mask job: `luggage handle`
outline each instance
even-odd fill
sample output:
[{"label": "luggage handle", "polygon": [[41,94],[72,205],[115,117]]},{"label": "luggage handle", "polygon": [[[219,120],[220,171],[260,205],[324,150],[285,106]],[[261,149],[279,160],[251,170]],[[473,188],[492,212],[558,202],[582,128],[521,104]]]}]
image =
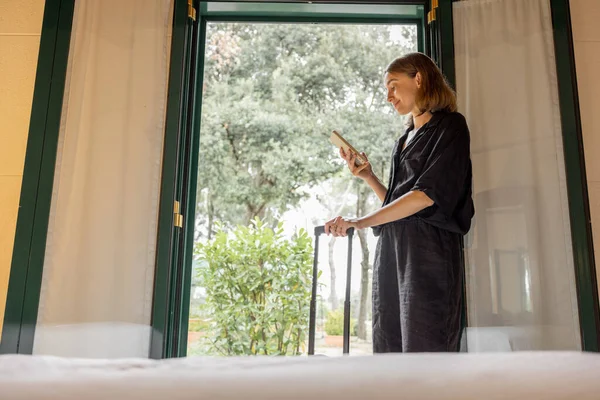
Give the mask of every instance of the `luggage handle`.
[{"label": "luggage handle", "polygon": [[[317,238],[321,235],[325,233],[325,227],[326,226],[322,225],[314,228],[315,237],[317,237]],[[355,228],[351,227],[349,228],[348,228],[346,232],[348,237],[349,237],[353,236]]]},{"label": "luggage handle", "polygon": [[[315,239],[312,290],[310,306],[309,329],[308,355],[314,355],[314,351],[316,330],[316,303],[318,279],[318,258],[319,236],[325,233],[325,226],[318,226],[314,228]],[[344,307],[344,321],[343,354],[349,354],[350,340],[350,300],[351,278],[352,254],[352,241],[354,232],[354,228],[350,228],[346,231],[348,240],[347,267],[345,296]]]}]

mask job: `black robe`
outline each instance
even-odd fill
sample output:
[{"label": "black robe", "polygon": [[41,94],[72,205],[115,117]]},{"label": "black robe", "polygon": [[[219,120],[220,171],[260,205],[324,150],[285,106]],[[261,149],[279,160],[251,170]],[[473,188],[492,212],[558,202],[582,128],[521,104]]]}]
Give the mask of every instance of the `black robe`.
[{"label": "black robe", "polygon": [[466,122],[462,114],[439,111],[433,114],[429,122],[420,129],[410,143],[402,150],[407,134],[401,136],[394,147],[389,184],[383,206],[387,205],[410,191],[418,190],[427,194],[435,204],[407,218],[374,227],[374,234],[379,237],[376,250],[373,277],[373,349],[375,353],[390,352],[425,352],[458,350],[460,337],[463,265],[462,260],[462,236],[468,232],[474,212],[472,197],[472,170],[470,156],[470,137]]}]

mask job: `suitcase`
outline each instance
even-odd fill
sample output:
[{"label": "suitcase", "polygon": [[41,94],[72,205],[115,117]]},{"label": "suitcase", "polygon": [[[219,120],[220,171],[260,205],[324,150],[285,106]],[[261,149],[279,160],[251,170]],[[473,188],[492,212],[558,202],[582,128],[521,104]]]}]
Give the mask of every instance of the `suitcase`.
[{"label": "suitcase", "polygon": [[[316,330],[316,304],[318,280],[318,262],[319,240],[320,236],[325,233],[324,226],[318,226],[314,228],[315,239],[312,286],[312,292],[310,305],[309,332],[308,355],[314,355],[314,351]],[[354,232],[354,228],[348,228],[347,233],[348,245],[347,262],[346,285],[345,290],[344,313],[343,346],[343,354],[349,354],[350,340],[350,300],[351,278],[352,256],[352,241]]]}]

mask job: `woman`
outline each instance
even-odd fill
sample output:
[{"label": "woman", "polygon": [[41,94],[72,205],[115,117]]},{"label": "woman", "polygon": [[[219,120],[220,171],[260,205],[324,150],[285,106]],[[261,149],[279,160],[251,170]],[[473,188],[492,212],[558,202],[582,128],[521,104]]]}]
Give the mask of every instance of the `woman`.
[{"label": "woman", "polygon": [[366,155],[361,153],[368,161],[360,166],[355,165],[356,155],[340,152],[352,174],[364,180],[383,202],[382,208],[359,219],[338,217],[326,222],[325,233],[344,237],[348,228],[363,229],[372,226],[378,239],[373,274],[373,349],[375,353],[392,352],[416,352],[457,351],[459,347],[462,295],[462,237],[469,230],[474,211],[471,189],[472,178],[469,131],[464,117],[456,111],[456,96],[433,61],[423,54],[413,53],[394,60],[386,69],[385,80],[387,99],[400,115],[410,115],[408,129],[397,141],[393,150],[389,183],[387,189],[375,175]]}]

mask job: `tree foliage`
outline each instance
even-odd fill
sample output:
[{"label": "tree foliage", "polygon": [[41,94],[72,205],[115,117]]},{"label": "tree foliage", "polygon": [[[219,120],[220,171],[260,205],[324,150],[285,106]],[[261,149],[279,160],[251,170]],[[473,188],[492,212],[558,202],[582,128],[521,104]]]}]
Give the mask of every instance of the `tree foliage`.
[{"label": "tree foliage", "polygon": [[[403,42],[393,41],[391,27],[380,25],[305,25],[228,23],[209,25],[203,96],[199,173],[198,236],[209,236],[215,220],[231,225],[246,224],[256,216],[274,221],[288,209],[295,206],[309,195],[310,188],[338,175],[342,170],[339,158],[327,141],[331,129],[338,128],[359,148],[365,151],[381,176],[387,174],[391,145],[398,135],[401,122],[387,105],[383,77],[384,68],[392,59],[415,48],[416,28],[407,26],[402,28]],[[342,179],[347,182],[350,177],[346,173]]]}]

